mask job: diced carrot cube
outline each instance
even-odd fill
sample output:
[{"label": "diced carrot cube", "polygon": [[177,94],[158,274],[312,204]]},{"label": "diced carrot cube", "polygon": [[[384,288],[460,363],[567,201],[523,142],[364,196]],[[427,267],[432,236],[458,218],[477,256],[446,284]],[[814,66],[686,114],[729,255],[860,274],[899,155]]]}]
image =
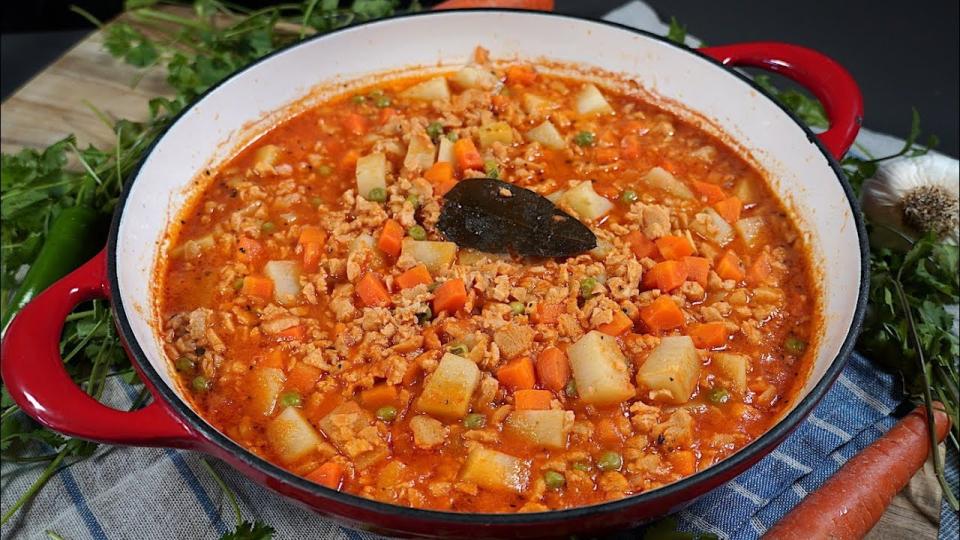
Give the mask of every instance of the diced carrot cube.
[{"label": "diced carrot cube", "polygon": [[403,227],[396,220],[390,219],[385,222],[378,239],[377,246],[381,251],[391,257],[396,257],[400,255],[404,233]]},{"label": "diced carrot cube", "polygon": [[549,410],[553,394],[549,390],[526,389],[521,389],[514,392],[514,405],[517,410]]},{"label": "diced carrot cube", "polygon": [[290,370],[287,376],[287,384],[291,387],[302,393],[307,393],[313,390],[322,375],[322,371],[318,368],[301,361],[298,361]]},{"label": "diced carrot cube", "polygon": [[366,273],[356,285],[356,292],[365,306],[378,306],[382,307],[389,306],[392,302],[389,293],[381,280],[377,276],[372,273]]},{"label": "diced carrot cube", "polygon": [[644,287],[651,288],[657,288],[664,292],[669,292],[683,285],[687,278],[687,270],[686,266],[683,262],[670,260],[658,263],[651,269],[647,273],[643,278],[642,283]]},{"label": "diced carrot cube", "polygon": [[704,348],[708,349],[718,347],[726,343],[728,334],[725,322],[710,322],[696,325],[690,328],[688,334],[697,348]]},{"label": "diced carrot cube", "polygon": [[678,328],[684,324],[684,318],[683,313],[672,299],[669,296],[663,295],[654,300],[654,302],[640,310],[641,318],[647,326],[653,332],[658,332]]},{"label": "diced carrot cube", "polygon": [[745,273],[742,261],[738,255],[731,250],[727,250],[721,257],[716,266],[716,270],[719,277],[725,280],[729,279],[740,282],[745,277]]},{"label": "diced carrot cube", "polygon": [[453,148],[455,160],[460,170],[483,170],[483,159],[471,138],[464,137],[457,140],[454,144]]},{"label": "diced carrot cube", "polygon": [[255,296],[264,299],[268,299],[272,298],[274,285],[272,280],[266,277],[260,276],[246,276],[243,280],[241,291],[244,295]]},{"label": "diced carrot cube", "polygon": [[453,279],[443,283],[434,291],[433,310],[436,314],[446,310],[451,313],[455,312],[463,307],[466,303],[467,295],[463,279]]},{"label": "diced carrot cube", "polygon": [[331,489],[338,490],[342,487],[344,474],[343,466],[336,462],[330,461],[322,465],[318,468],[306,475],[306,479]]},{"label": "diced carrot cube", "polygon": [[659,255],[657,247],[655,243],[647,238],[641,231],[631,231],[625,238],[631,250],[638,259],[642,259],[648,257],[655,258]]},{"label": "diced carrot cube", "polygon": [[361,391],[359,396],[360,402],[363,406],[373,410],[384,406],[396,404],[398,397],[398,392],[395,385],[381,384],[368,389]]},{"label": "diced carrot cube", "polygon": [[613,315],[613,319],[611,322],[603,324],[597,327],[597,330],[605,334],[612,336],[618,336],[633,327],[633,321],[621,311],[615,310]]},{"label": "diced carrot cube", "polygon": [[763,252],[757,256],[750,266],[747,272],[746,277],[747,282],[751,285],[756,286],[765,282],[772,272],[772,266],[769,257],[766,252]]},{"label": "diced carrot cube", "polygon": [[684,257],[691,255],[694,250],[693,246],[687,238],[682,236],[677,236],[670,235],[659,238],[655,242],[656,246],[660,253],[665,259],[674,260],[680,260]]},{"label": "diced carrot cube", "polygon": [[569,381],[570,377],[570,369],[569,362],[565,353],[556,347],[548,347],[541,352],[537,358],[535,366],[538,379],[541,385],[546,388],[555,392],[563,390]]},{"label": "diced carrot cube", "polygon": [[739,220],[742,208],[742,203],[739,198],[732,196],[718,202],[713,205],[714,208],[720,216],[730,223],[733,223]]},{"label": "diced carrot cube", "polygon": [[513,65],[508,68],[506,76],[508,84],[512,84],[527,85],[535,82],[537,78],[537,73],[530,65]]},{"label": "diced carrot cube", "polygon": [[692,183],[697,193],[705,197],[706,197],[708,204],[713,204],[723,200],[727,197],[725,193],[721,187],[715,184],[694,180]]},{"label": "diced carrot cube", "polygon": [[683,258],[683,262],[687,270],[688,275],[688,279],[695,281],[702,286],[707,286],[710,267],[710,260],[703,257],[688,256]]},{"label": "diced carrot cube", "polygon": [[533,364],[529,357],[520,357],[509,362],[497,370],[496,377],[500,383],[512,390],[531,389],[535,386],[536,379]]}]

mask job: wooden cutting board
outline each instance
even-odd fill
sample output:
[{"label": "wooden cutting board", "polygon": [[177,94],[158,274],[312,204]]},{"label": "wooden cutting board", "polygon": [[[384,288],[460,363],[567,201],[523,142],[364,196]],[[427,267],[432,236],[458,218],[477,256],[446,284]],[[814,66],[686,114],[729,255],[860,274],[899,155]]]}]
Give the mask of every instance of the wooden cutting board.
[{"label": "wooden cutting board", "polygon": [[[106,147],[112,144],[114,133],[94,112],[94,107],[112,119],[144,120],[147,116],[147,103],[150,98],[171,94],[165,83],[165,71],[158,67],[142,71],[116,60],[103,50],[101,32],[94,32],[21,88],[0,106],[0,148],[5,153],[15,152],[25,147],[43,148],[71,133],[76,135],[80,148],[89,144]],[[881,521],[868,537],[875,540],[926,539],[936,538],[939,519],[940,489],[929,463],[896,498]]]}]

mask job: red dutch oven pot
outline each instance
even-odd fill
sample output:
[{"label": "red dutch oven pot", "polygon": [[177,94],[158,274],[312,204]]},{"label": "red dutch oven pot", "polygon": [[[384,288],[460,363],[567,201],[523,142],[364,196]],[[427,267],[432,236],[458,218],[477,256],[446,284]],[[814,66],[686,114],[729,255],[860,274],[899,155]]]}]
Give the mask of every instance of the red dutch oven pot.
[{"label": "red dutch oven pot", "polygon": [[[812,49],[768,41],[689,50],[658,36],[619,25],[552,14],[505,10],[474,10],[411,15],[371,22],[306,40],[264,58],[220,84],[182,114],[149,151],[122,196],[105,250],[34,299],[11,323],[2,344],[2,376],[13,399],[29,416],[58,433],[103,443],[190,449],[218,457],[267,488],[352,527],[391,535],[433,537],[531,537],[571,535],[631,527],[676,510],[741,473],[776,447],[810,412],[837,377],[852,346],[864,314],[867,282],[866,234],[852,192],[836,162],[852,144],[862,120],[862,98],[854,81],[840,65]],[[796,179],[773,186],[793,207],[811,238],[824,281],[821,305],[827,315],[820,350],[803,391],[791,411],[766,433],[726,460],[668,486],[615,501],[567,510],[516,514],[475,514],[409,509],[343,493],[309,482],[252,454],[206,423],[183,399],[168,373],[169,361],[158,357],[147,336],[152,325],[150,286],[153,279],[166,224],[185,199],[171,194],[172,205],[155,204],[157,193],[182,193],[220,143],[260,112],[236,112],[236,98],[264,104],[263,111],[279,110],[312,86],[336,77],[351,62],[370,63],[370,71],[436,62],[436,58],[463,57],[478,43],[490,49],[494,59],[515,56],[579,62],[634,76],[645,85],[653,80],[653,92],[674,100],[715,121],[755,156],[769,154],[781,165],[762,163],[782,178]],[[77,304],[92,299],[109,299],[128,355],[154,399],[142,409],[126,413],[98,403],[73,383],[62,365],[58,343],[65,318]],[[755,67],[782,74],[809,89],[822,102],[832,127],[816,136],[733,67]],[[397,36],[419,36],[407,49],[392,47]],[[168,170],[182,159],[184,175]],[[312,60],[317,73],[298,69]],[[834,268],[847,277],[830,278]],[[332,51],[344,59],[328,62]]]}]

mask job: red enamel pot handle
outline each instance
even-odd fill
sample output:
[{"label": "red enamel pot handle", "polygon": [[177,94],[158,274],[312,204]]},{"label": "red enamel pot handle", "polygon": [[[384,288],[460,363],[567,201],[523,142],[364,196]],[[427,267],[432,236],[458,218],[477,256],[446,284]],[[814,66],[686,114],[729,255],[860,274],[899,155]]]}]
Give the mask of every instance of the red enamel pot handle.
[{"label": "red enamel pot handle", "polygon": [[829,129],[818,136],[825,147],[839,160],[853,143],[862,123],[863,111],[863,100],[858,86],[850,74],[838,63],[825,55],[804,47],[776,42],[754,42],[703,48],[699,51],[729,66],[761,68],[780,74],[802,85],[821,101],[830,123]]},{"label": "red enamel pot handle", "polygon": [[65,370],[59,349],[60,337],[66,318],[75,306],[87,300],[109,298],[110,294],[106,271],[106,254],[105,250],[54,284],[34,299],[11,321],[1,346],[3,381],[12,398],[28,415],[52,430],[71,436],[103,443],[149,446],[188,447],[196,438],[192,431],[174,415],[162,400],[156,398],[149,405],[132,412],[118,410],[99,403],[76,385]]}]

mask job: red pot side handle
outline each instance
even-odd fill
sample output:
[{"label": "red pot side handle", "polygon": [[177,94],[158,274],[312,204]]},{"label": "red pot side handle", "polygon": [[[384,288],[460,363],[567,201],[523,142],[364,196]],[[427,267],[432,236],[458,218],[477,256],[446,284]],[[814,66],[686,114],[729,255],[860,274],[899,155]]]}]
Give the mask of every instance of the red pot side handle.
[{"label": "red pot side handle", "polygon": [[805,87],[822,103],[830,125],[828,130],[818,135],[824,146],[839,160],[853,143],[862,123],[863,111],[863,100],[858,86],[850,74],[838,63],[825,55],[810,49],[794,45],[776,42],[752,42],[748,43],[702,48],[700,52],[730,67],[751,67],[765,69],[782,75]]},{"label": "red pot side handle", "polygon": [[74,271],[55,283],[29,303],[11,322],[0,347],[2,376],[9,393],[24,412],[48,428],[63,434],[103,443],[149,446],[188,447],[195,438],[189,428],[173,415],[160,398],[137,411],[127,412],[111,408],[96,401],[74,383],[65,370],[59,350],[59,342],[65,320],[75,306],[87,300],[110,298],[106,274],[106,253],[105,249]]}]

